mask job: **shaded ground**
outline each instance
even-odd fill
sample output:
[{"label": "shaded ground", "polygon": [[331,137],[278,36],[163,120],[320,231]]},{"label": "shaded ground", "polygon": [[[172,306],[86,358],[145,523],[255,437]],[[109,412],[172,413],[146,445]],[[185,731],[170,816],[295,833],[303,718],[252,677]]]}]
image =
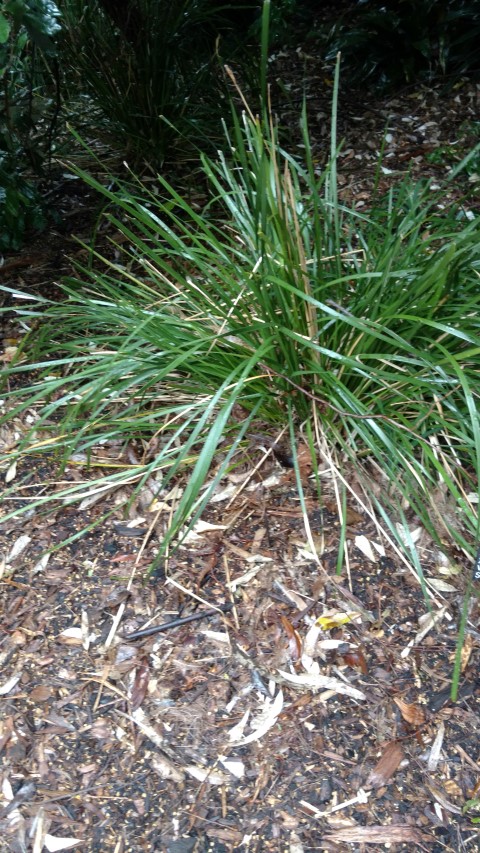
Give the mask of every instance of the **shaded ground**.
[{"label": "shaded ground", "polygon": [[[331,472],[320,458],[324,506],[310,493],[308,511],[318,561],[308,546],[286,448],[275,456],[260,425],[235,476],[223,485],[197,533],[147,580],[144,573],[154,558],[178,495],[162,493],[160,482],[149,482],[125,519],[115,507],[121,496],[117,491],[79,507],[67,506],[2,524],[0,727],[3,785],[0,806],[0,850],[163,851],[169,853],[253,851],[378,850],[475,851],[479,845],[474,810],[463,812],[466,801],[477,798],[480,785],[478,653],[478,600],[473,597],[463,654],[460,698],[455,706],[449,700],[459,614],[469,570],[461,554],[440,554],[411,519],[433,595],[430,615],[413,571],[375,527],[364,507],[352,498],[348,507],[347,564],[338,578],[339,524]],[[340,136],[347,136],[340,163],[344,199],[358,207],[367,205],[379,148],[388,118],[388,137],[382,182],[410,169],[420,176],[442,177],[471,143],[478,111],[478,88],[464,81],[449,93],[424,89],[366,105],[344,96]],[[279,72],[290,87],[291,101],[280,112],[295,144],[301,78],[305,74],[309,109],[321,163],[327,143],[330,90],[317,60],[299,52],[277,57]],[[60,229],[30,251],[5,263],[3,278],[23,290],[48,287],[69,267],[64,257],[65,235]],[[47,459],[37,470],[15,472],[19,486],[6,505],[53,487],[54,474]],[[220,607],[226,611],[143,637],[135,632]],[[83,537],[44,558],[45,552],[109,513],[113,513]],[[96,202],[80,193],[71,207],[83,228],[82,205],[90,212]],[[71,481],[89,480],[81,462],[69,466],[63,477]],[[473,170],[451,189],[456,197],[476,179]],[[0,437],[8,447],[23,424],[15,424]],[[307,490],[311,471],[305,461],[302,472]],[[122,463],[119,447],[105,451]],[[4,358],[13,331],[4,332]]]}]

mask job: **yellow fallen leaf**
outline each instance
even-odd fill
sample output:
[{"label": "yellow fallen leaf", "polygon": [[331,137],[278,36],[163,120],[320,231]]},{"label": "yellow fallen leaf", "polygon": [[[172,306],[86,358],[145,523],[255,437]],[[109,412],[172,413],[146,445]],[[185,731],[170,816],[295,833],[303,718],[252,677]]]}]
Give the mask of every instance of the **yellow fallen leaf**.
[{"label": "yellow fallen leaf", "polygon": [[360,614],[353,612],[348,613],[342,612],[334,612],[317,618],[316,623],[318,625],[325,631],[330,630],[341,625],[346,624],[353,621],[357,621],[361,619]]}]

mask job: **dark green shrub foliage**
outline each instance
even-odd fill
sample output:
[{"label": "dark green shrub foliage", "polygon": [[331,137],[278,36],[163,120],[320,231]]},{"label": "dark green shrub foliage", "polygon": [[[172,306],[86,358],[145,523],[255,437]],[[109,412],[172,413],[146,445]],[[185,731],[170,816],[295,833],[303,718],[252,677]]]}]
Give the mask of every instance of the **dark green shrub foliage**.
[{"label": "dark green shrub foliage", "polygon": [[49,154],[59,106],[58,71],[54,38],[60,29],[58,8],[51,0],[8,0],[2,4],[0,15],[0,251],[20,248],[26,229],[42,227],[45,221],[42,211],[40,195],[36,187],[35,176],[42,175],[44,163]]},{"label": "dark green shrub foliage", "polygon": [[65,23],[64,56],[110,124],[120,144],[134,161],[142,159],[157,165],[177,155],[174,147],[180,139],[196,143],[212,135],[224,96],[220,59],[228,59],[241,36],[245,36],[255,16],[256,3],[230,4],[214,0],[97,0],[87,3],[82,0],[63,0],[61,6]]},{"label": "dark green shrub foliage", "polygon": [[41,231],[46,223],[46,219],[43,208],[41,195],[37,189],[35,182],[22,176],[19,169],[15,168],[13,159],[3,154],[0,158],[0,251],[17,250],[21,248],[26,231]]},{"label": "dark green shrub foliage", "polygon": [[479,72],[480,66],[480,3],[476,0],[393,0],[359,0],[355,9],[340,19],[331,32],[329,43],[328,59],[333,59],[339,50],[342,54],[343,65],[356,79],[374,83],[381,90],[423,79],[430,80],[438,76]]}]

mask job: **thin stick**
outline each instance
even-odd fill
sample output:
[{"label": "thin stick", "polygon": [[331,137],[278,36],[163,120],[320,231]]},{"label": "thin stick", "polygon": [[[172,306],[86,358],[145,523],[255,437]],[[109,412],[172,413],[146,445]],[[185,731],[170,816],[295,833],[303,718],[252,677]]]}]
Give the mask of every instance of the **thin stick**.
[{"label": "thin stick", "polygon": [[224,605],[222,605],[195,613],[188,616],[171,620],[160,625],[154,626],[128,634],[123,637],[124,640],[132,640],[150,636],[205,618],[212,616],[220,612],[225,613],[233,609],[233,603],[229,602]]}]

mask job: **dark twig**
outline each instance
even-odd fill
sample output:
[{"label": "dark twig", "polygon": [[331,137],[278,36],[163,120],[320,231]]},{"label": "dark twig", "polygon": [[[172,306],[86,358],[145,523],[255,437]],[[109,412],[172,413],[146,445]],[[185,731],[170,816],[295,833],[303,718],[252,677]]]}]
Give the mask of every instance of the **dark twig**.
[{"label": "dark twig", "polygon": [[174,619],[156,626],[152,626],[148,628],[130,633],[124,636],[123,639],[130,640],[146,637],[178,627],[189,623],[195,621],[215,615],[219,612],[224,613],[230,611],[233,607],[233,603],[230,602],[211,609],[200,611],[185,617]]}]

